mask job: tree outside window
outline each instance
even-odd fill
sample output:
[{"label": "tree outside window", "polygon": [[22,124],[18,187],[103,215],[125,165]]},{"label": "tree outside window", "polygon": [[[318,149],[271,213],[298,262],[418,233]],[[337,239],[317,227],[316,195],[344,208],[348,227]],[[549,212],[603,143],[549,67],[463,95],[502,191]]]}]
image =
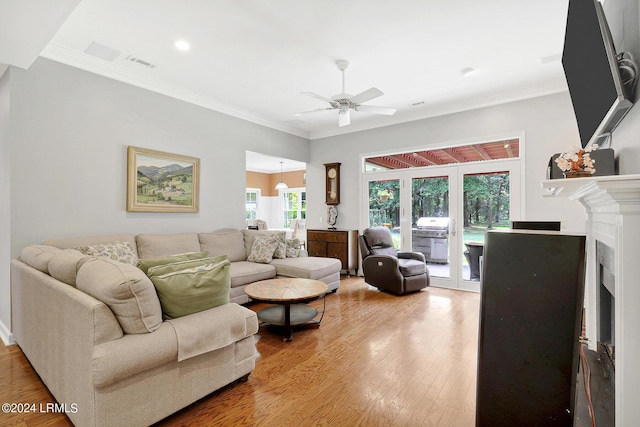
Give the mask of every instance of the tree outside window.
[{"label": "tree outside window", "polygon": [[283,202],[283,224],[284,228],[290,228],[290,224],[293,219],[306,219],[306,191],[303,189],[289,189],[282,192]]},{"label": "tree outside window", "polygon": [[252,219],[258,219],[258,211],[259,189],[246,189],[245,204],[245,216],[247,220]]}]

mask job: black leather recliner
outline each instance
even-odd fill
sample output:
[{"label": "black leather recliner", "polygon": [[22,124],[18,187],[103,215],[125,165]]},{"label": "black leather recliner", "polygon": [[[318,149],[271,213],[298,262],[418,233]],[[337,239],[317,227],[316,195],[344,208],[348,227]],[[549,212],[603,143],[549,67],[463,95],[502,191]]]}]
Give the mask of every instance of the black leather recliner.
[{"label": "black leather recliner", "polygon": [[430,281],[429,272],[426,265],[424,253],[416,252],[399,252],[395,249],[390,231],[387,227],[373,227],[365,229],[358,237],[359,244],[362,257],[365,282],[381,290],[398,295],[419,291],[429,285]]}]

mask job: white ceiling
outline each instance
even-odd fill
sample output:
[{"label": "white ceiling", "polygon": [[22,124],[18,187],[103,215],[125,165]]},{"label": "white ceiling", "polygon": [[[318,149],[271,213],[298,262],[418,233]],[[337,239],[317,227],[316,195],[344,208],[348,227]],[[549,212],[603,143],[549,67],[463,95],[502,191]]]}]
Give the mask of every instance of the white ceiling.
[{"label": "white ceiling", "polygon": [[[383,0],[281,0],[275,1],[253,0],[181,0],[82,0],[40,55],[49,58],[177,97],[278,129],[312,139],[567,90],[559,58],[562,50],[568,0],[460,0],[456,1],[402,0],[392,2]],[[346,92],[356,94],[373,86],[383,91],[384,95],[367,103],[399,109],[395,116],[379,116],[361,112],[352,113],[352,125],[338,128],[337,110],[301,117],[294,116],[296,112],[328,107],[324,102],[301,94],[307,90],[328,97],[341,92],[341,76],[335,64],[339,58],[351,61],[346,76]],[[116,58],[110,61],[84,53],[93,42],[115,50]],[[178,51],[173,44],[180,39],[188,41],[192,48],[187,51]],[[151,69],[127,59],[130,55],[156,66]],[[460,71],[469,66],[476,71],[465,78]]]},{"label": "white ceiling", "polygon": [[[449,1],[417,0],[279,0],[275,1],[253,0],[83,0],[73,9],[78,0],[64,0],[62,11],[55,7],[60,3],[40,0],[36,9],[25,8],[25,2],[9,0],[1,6],[0,34],[11,38],[11,43],[0,44],[0,62],[27,68],[36,57],[14,59],[17,53],[38,52],[41,56],[175,97],[277,129],[311,139],[368,129],[567,90],[560,61],[568,0],[465,0]],[[339,129],[336,110],[298,117],[294,113],[328,107],[323,101],[302,95],[305,90],[329,97],[341,92],[341,76],[334,62],[343,58],[351,63],[346,72],[346,92],[356,94],[375,86],[385,94],[365,104],[397,108],[395,116],[382,116],[353,111],[351,125]],[[93,43],[110,51],[114,57],[86,53]],[[187,52],[175,49],[174,42],[183,38],[192,46]],[[131,57],[153,64],[153,69],[131,61]],[[461,71],[469,67],[476,71],[465,77]],[[40,53],[37,46],[47,44]],[[42,16],[53,16],[48,22]]]},{"label": "white ceiling", "polygon": [[246,151],[246,168],[248,171],[265,173],[273,173],[280,172],[282,165],[282,171],[284,172],[306,170],[306,163],[284,158],[276,157],[250,151]]}]

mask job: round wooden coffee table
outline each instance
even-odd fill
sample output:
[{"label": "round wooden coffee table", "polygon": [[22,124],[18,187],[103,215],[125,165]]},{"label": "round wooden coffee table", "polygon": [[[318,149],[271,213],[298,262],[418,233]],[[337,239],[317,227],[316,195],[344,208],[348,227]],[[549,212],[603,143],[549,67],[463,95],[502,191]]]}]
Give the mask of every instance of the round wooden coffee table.
[{"label": "round wooden coffee table", "polygon": [[255,282],[246,286],[245,292],[251,299],[275,305],[260,310],[257,314],[259,320],[266,324],[284,327],[283,341],[291,341],[293,337],[293,326],[320,323],[311,321],[318,315],[318,311],[305,303],[325,295],[328,290],[327,284],[318,280],[298,278],[277,278]]}]

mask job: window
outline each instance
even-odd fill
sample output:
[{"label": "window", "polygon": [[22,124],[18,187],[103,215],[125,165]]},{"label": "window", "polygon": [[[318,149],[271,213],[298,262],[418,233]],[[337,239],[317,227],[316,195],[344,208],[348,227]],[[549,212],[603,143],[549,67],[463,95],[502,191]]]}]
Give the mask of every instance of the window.
[{"label": "window", "polygon": [[258,219],[258,210],[259,206],[258,203],[260,195],[260,189],[254,189],[246,188],[245,205],[245,214],[247,220],[252,219]]},{"label": "window", "polygon": [[306,219],[306,190],[301,188],[297,189],[294,188],[282,191],[283,203],[283,224],[284,228],[290,228],[290,224],[293,219]]}]

